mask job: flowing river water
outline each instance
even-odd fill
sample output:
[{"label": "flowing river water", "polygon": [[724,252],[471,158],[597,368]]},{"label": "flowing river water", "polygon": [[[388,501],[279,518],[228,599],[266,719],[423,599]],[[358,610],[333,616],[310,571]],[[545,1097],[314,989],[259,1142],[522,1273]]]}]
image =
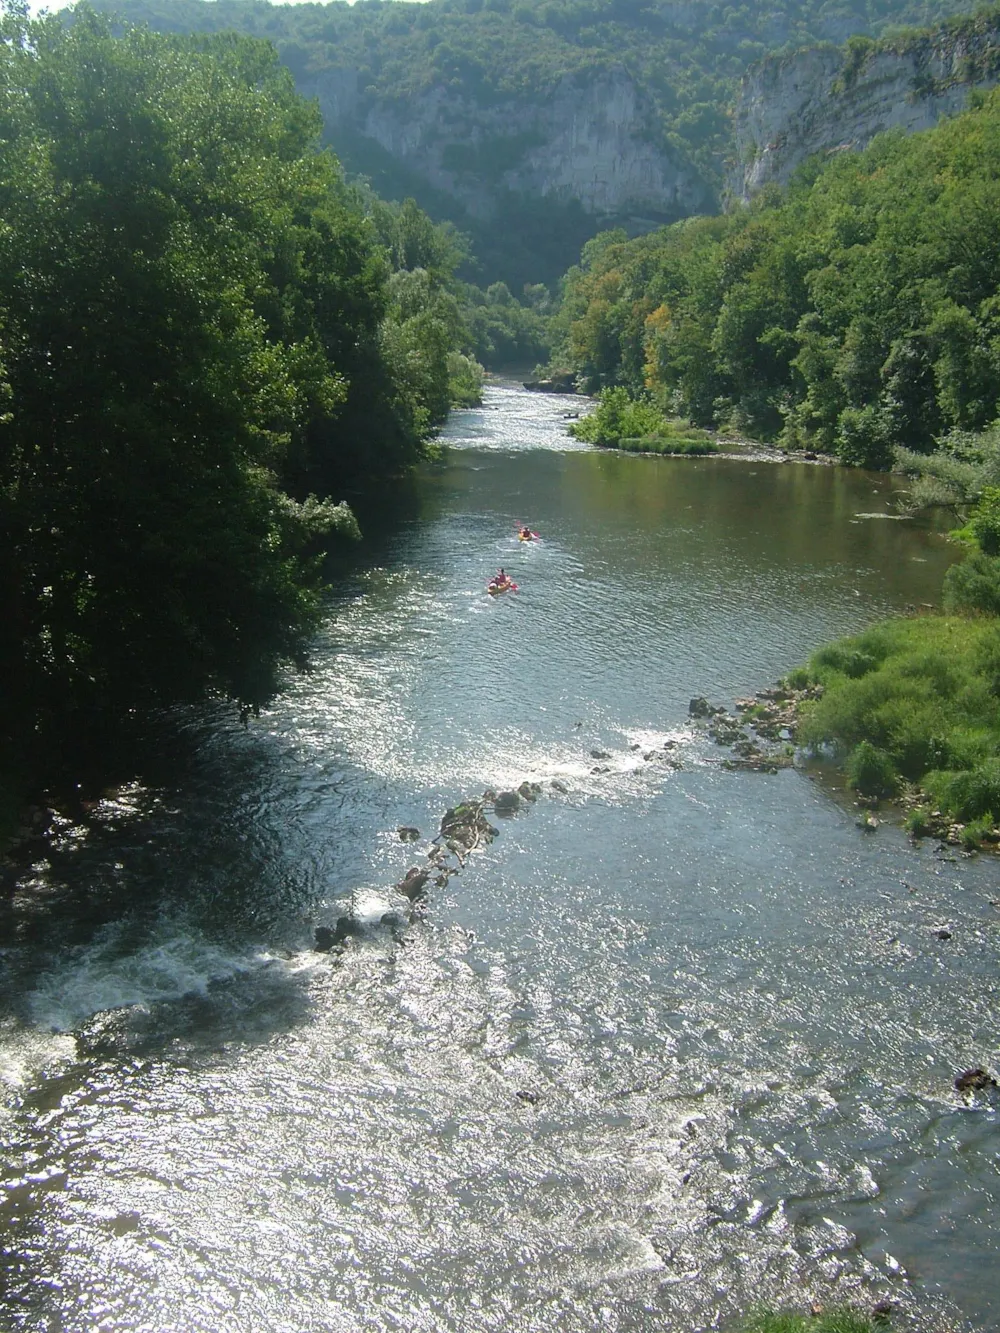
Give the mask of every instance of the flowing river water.
[{"label": "flowing river water", "polygon": [[[826,640],[909,606],[936,602],[952,551],[929,529],[891,519],[889,480],[820,466],[611,456],[575,446],[563,429],[570,402],[500,385],[448,425],[446,459],[429,467],[333,596],[311,670],[244,730],[227,710],[207,709],[162,720],[139,783],[107,796],[82,824],[56,827],[3,906],[1,1320],[11,1330],[273,1331],[702,1330],[763,1299],[894,1301],[894,1327],[991,1329],[1000,1323],[997,1102],[953,1090],[957,1071],[997,1063],[998,862],[911,844],[896,826],[862,834],[849,803],[798,768],[772,775],[729,771],[687,710],[694,694],[724,703],[768,684]],[[543,784],[543,798],[500,824],[500,836],[430,898],[426,918],[401,930],[379,921],[407,905],[390,887],[427,847],[400,842],[401,824],[432,836],[447,805],[526,778]],[[311,951],[313,930],[352,909],[368,928],[343,954]],[[503,564],[521,589],[491,600],[483,585]],[[538,544],[516,542],[518,520],[540,530]]]}]

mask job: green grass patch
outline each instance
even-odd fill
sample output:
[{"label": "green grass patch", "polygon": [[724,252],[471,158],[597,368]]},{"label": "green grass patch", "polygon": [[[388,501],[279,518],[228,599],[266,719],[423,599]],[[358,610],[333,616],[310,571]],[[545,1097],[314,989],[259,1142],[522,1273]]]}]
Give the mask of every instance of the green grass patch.
[{"label": "green grass patch", "polygon": [[787,1311],[764,1311],[738,1324],[733,1333],[884,1333],[889,1325],[885,1318],[867,1314],[845,1307],[838,1308],[816,1314],[800,1314]]},{"label": "green grass patch", "polygon": [[704,432],[690,426],[666,422],[661,433],[642,437],[620,438],[616,447],[624,451],[665,455],[682,455],[701,456],[718,452],[718,445]]},{"label": "green grass patch", "polygon": [[834,746],[846,763],[849,783],[864,795],[892,795],[903,779],[919,784],[937,808],[961,821],[1000,819],[1000,626],[990,619],[934,616],[882,623],[861,634],[823,647],[811,658],[806,674],[824,686],[823,696],[803,707],[799,741],[813,747]]}]

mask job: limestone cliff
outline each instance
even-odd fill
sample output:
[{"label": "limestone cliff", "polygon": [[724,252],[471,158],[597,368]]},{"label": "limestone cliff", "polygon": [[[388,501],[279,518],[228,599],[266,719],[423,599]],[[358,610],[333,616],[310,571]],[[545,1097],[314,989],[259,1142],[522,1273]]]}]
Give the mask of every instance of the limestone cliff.
[{"label": "limestone cliff", "polygon": [[318,98],[333,145],[345,130],[374,144],[437,191],[458,201],[467,215],[485,220],[495,215],[500,196],[510,193],[565,202],[575,200],[594,218],[630,219],[639,224],[674,219],[712,206],[712,192],[692,167],[676,159],[647,132],[654,119],[642,93],[624,70],[613,70],[587,81],[567,75],[542,98],[475,100],[452,86],[432,86],[402,102],[362,89],[356,70],[336,67],[298,81],[301,92]]},{"label": "limestone cliff", "polygon": [[799,163],[814,154],[865,148],[878,133],[895,127],[909,133],[931,127],[941,118],[964,110],[971,89],[994,86],[1000,77],[1000,19],[995,14],[945,26],[933,32],[877,43],[856,39],[846,48],[818,47],[764,60],[744,76],[734,112],[735,162],[726,179],[730,194],[747,199],[768,182],[785,183]]}]

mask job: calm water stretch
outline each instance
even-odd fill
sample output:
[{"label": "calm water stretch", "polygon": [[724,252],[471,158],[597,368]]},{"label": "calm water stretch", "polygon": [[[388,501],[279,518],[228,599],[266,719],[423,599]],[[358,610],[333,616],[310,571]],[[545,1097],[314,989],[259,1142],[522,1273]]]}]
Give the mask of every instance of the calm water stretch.
[{"label": "calm water stretch", "polygon": [[[731,773],[687,713],[693,694],[724,703],[768,684],[826,639],[937,596],[952,551],[931,531],[890,518],[890,481],[817,466],[600,455],[565,438],[567,401],[500,387],[449,425],[447,460],[432,466],[331,603],[311,671],[246,730],[221,709],[168,718],[149,746],[147,785],[122,790],[40,850],[4,911],[2,1273],[5,1329],[270,1332],[705,1329],[759,1298],[892,1300],[936,1329],[1000,1325],[997,1105],[953,1091],[957,1071],[997,1063],[998,863],[911,845],[896,827],[863,835],[849,806],[803,772]],[[390,887],[428,846],[400,843],[400,824],[432,836],[447,805],[527,777],[546,791],[430,900],[425,922],[394,932],[379,917],[407,905]],[[353,908],[371,929],[342,956],[311,952],[313,930]],[[521,591],[491,600],[484,583],[503,564]],[[537,545],[516,542],[519,520],[543,534]]]}]

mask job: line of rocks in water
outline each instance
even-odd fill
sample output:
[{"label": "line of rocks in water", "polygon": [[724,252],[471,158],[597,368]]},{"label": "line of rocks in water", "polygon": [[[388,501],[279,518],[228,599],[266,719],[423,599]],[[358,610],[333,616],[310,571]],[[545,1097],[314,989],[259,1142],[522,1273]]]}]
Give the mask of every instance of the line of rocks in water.
[{"label": "line of rocks in water", "polygon": [[[420,919],[425,909],[431,886],[444,888],[451,877],[461,871],[472,853],[492,842],[500,830],[489,822],[487,810],[504,817],[515,815],[526,804],[533,804],[545,791],[540,783],[524,779],[518,787],[500,791],[489,789],[478,797],[472,797],[447,810],[421,864],[414,865],[391,887],[410,901],[407,916],[392,911],[384,913],[379,922],[381,926],[398,931]],[[366,927],[352,911],[337,918],[334,926],[319,925],[314,930],[314,951],[326,952],[343,945],[348,939],[365,935]],[[677,770],[683,765],[671,752],[678,743],[668,739],[661,747],[644,750],[641,758],[648,763],[661,758],[670,769]],[[589,770],[593,776],[613,772],[611,765],[601,762],[614,758],[609,751],[594,748],[589,751],[589,757],[598,762]],[[396,831],[402,842],[413,843],[421,840],[421,830],[412,826],[400,826]],[[568,783],[554,777],[548,784],[553,792],[564,795],[569,793]],[[642,750],[640,743],[632,743],[630,751]]]},{"label": "line of rocks in water", "polygon": [[[397,930],[418,920],[424,912],[431,885],[444,888],[452,876],[460,872],[474,852],[490,844],[500,832],[487,818],[487,809],[500,816],[513,816],[525,803],[532,804],[544,793],[540,783],[525,780],[515,789],[500,791],[488,790],[479,797],[470,798],[447,810],[421,864],[412,865],[392,887],[410,902],[408,913],[386,912],[380,919],[380,925]],[[366,927],[351,913],[340,916],[333,927],[317,926],[314,935],[314,950],[326,953],[344,944],[347,939],[363,935]],[[396,831],[401,841],[411,843],[421,840],[420,830],[412,826],[400,826]],[[566,785],[554,779],[552,785],[555,790],[565,792]]]}]

